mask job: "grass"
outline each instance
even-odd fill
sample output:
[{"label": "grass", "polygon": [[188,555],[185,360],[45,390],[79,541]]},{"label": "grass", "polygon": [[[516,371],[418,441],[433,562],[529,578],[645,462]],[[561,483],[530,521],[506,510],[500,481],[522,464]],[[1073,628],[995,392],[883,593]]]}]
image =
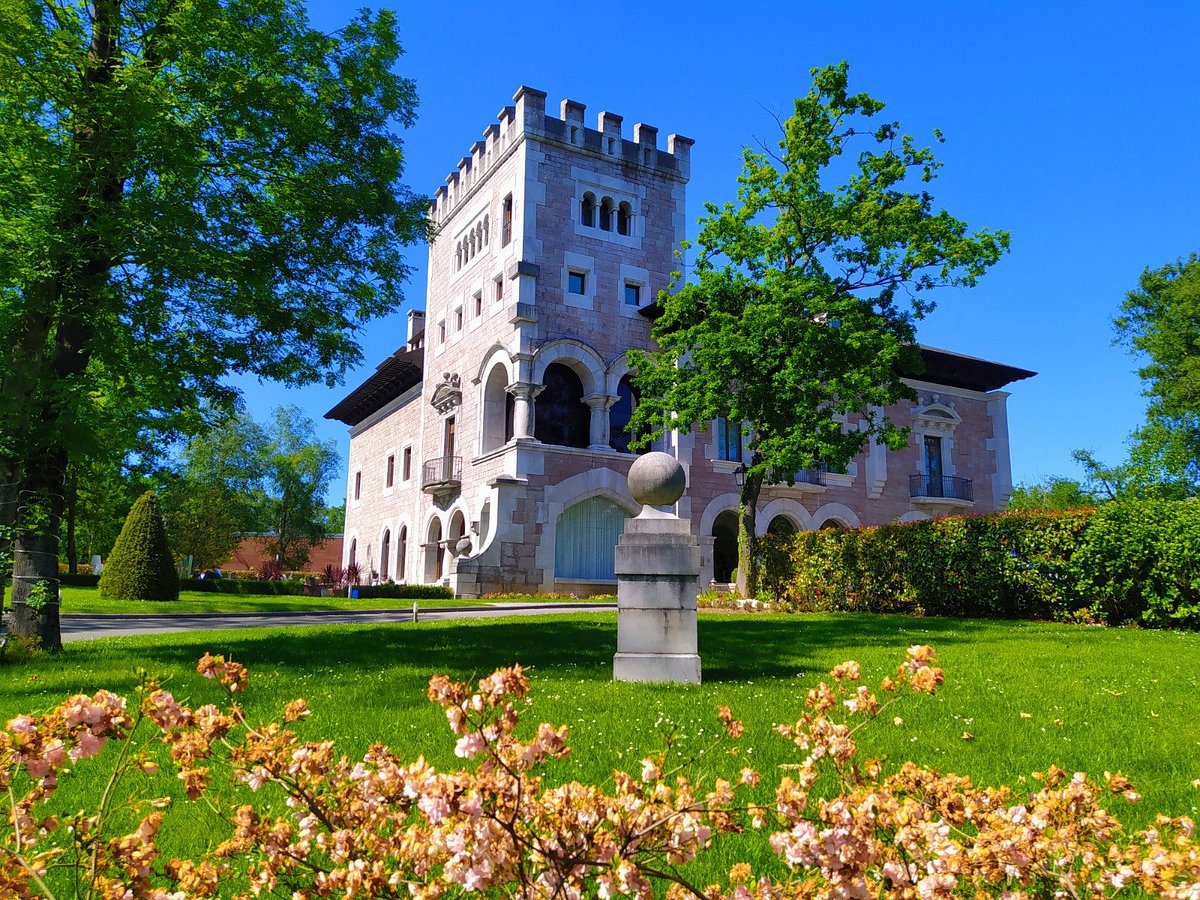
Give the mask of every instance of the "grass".
[{"label": "grass", "polygon": [[[862,732],[862,754],[886,757],[892,766],[907,758],[936,768],[971,775],[980,783],[1022,784],[1022,778],[1053,763],[1071,772],[1123,771],[1146,797],[1137,807],[1116,802],[1113,810],[1132,826],[1146,824],[1156,811],[1195,816],[1200,794],[1190,783],[1200,776],[1200,736],[1194,704],[1200,684],[1200,635],[1043,624],[858,615],[824,616],[701,615],[700,641],[705,683],[699,686],[617,684],[610,680],[616,617],[610,613],[394,625],[247,630],[101,640],[69,645],[59,656],[0,666],[0,722],[19,712],[45,708],[70,692],[106,687],[128,692],[136,666],[170,674],[172,691],[195,704],[218,700],[217,689],[194,673],[194,661],[207,649],[248,663],[252,681],[245,703],[252,720],[276,715],[286,701],[302,695],[315,713],[303,726],[305,737],[335,737],[344,751],[355,756],[379,739],[408,759],[423,754],[439,767],[459,766],[443,716],[423,696],[429,675],[441,671],[466,679],[516,661],[531,667],[532,697],[523,728],[544,721],[570,724],[574,756],[547,769],[550,780],[580,779],[603,782],[614,767],[637,771],[640,758],[662,746],[665,732],[672,733],[676,755],[697,755],[718,733],[714,707],[728,703],[747,726],[743,740],[698,757],[695,771],[730,774],[749,761],[773,781],[780,766],[796,760],[796,749],[772,733],[772,725],[798,716],[804,694],[830,667],[847,658],[860,660],[868,684],[891,672],[910,643],[933,644],[947,681],[935,697],[910,697]],[[175,810],[165,846],[176,850],[205,843],[221,830],[205,809],[192,805]],[[103,765],[80,765],[78,789],[97,791]],[[179,793],[170,775],[152,778],[146,795]],[[78,808],[80,795],[66,791],[62,808]],[[734,859],[713,856],[714,877]]]},{"label": "grass", "polygon": [[[338,610],[409,609],[414,601],[410,599],[380,598],[354,599],[343,597],[324,597],[222,594],[196,591],[181,591],[179,601],[168,603],[150,603],[102,599],[96,587],[62,586],[62,614],[110,614],[149,615],[204,613],[271,612]],[[515,596],[511,598],[491,597],[485,600],[453,599],[421,599],[416,602],[424,609],[466,606],[488,606],[502,602],[522,602],[541,601],[572,602],[570,598],[560,598]],[[11,586],[5,593],[6,604],[11,598]]]}]

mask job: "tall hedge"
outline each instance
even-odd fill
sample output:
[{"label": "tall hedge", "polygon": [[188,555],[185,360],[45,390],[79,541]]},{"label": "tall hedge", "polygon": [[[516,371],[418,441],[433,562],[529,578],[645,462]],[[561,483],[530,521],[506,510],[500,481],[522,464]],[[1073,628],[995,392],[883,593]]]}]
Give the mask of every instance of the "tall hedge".
[{"label": "tall hedge", "polygon": [[1151,627],[1200,627],[1200,501],[1119,501],[1098,509],[1013,513],[986,517],[952,518],[871,528],[803,532],[786,538],[766,537],[760,542],[765,584],[773,593],[801,609],[888,612],[977,617],[1088,620],[1113,624],[1136,623]]},{"label": "tall hedge", "polygon": [[148,491],[137,500],[131,509],[100,577],[99,590],[101,596],[109,599],[151,601],[176,601],[179,596],[179,581],[156,496],[153,491]]}]

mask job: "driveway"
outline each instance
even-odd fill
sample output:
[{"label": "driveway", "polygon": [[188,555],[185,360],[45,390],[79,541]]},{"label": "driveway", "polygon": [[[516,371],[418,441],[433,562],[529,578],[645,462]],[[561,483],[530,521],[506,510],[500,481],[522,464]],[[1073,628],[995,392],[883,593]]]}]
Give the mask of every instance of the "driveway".
[{"label": "driveway", "polygon": [[[108,637],[245,628],[263,628],[331,624],[379,624],[412,622],[412,609],[385,610],[306,611],[269,613],[220,613],[161,615],[63,615],[61,619],[62,640],[66,642]],[[616,611],[615,603],[588,604],[584,603],[556,604],[503,604],[424,609],[419,612],[419,621],[451,619],[580,612]]]}]

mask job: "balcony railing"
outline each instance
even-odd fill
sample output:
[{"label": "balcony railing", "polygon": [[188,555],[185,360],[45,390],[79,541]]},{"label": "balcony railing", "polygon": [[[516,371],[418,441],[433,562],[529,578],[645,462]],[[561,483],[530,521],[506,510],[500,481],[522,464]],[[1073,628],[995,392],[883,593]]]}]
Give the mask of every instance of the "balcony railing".
[{"label": "balcony railing", "polygon": [[930,477],[926,475],[910,475],[910,496],[914,498],[935,498],[973,502],[973,480],[954,476]]},{"label": "balcony railing", "polygon": [[458,456],[449,456],[426,461],[422,466],[422,490],[432,492],[437,492],[456,489],[460,486],[462,475],[462,458]]},{"label": "balcony railing", "polygon": [[790,473],[786,473],[778,470],[774,471],[768,480],[770,484],[781,485],[787,485],[789,481],[793,484],[804,484],[822,486],[826,484],[824,469],[811,468]]}]

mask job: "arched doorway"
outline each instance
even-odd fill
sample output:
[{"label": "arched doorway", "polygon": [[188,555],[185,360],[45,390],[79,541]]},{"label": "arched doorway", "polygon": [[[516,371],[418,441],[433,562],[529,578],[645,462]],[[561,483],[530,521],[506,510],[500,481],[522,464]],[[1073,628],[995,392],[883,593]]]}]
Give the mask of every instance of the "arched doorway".
[{"label": "arched doorway", "polygon": [[614,561],[615,548],[629,514],[625,509],[604,497],[596,496],[581,501],[569,507],[558,517],[555,533],[555,580],[615,581]]},{"label": "arched doorway", "polygon": [[609,410],[610,430],[610,446],[619,452],[627,453],[632,452],[645,453],[650,448],[645,448],[634,451],[629,446],[632,436],[627,429],[638,401],[637,392],[631,382],[631,377],[627,374],[620,379],[617,386],[618,401]]},{"label": "arched doorway", "polygon": [[783,515],[776,515],[770,522],[767,528],[767,533],[771,535],[780,536],[788,536],[796,533],[798,529],[791,519]]},{"label": "arched doorway", "polygon": [[844,529],[848,527],[845,523],[835,518],[830,518],[821,525],[819,530]]},{"label": "arched doorway", "polygon": [[714,541],[713,548],[713,581],[720,583],[733,582],[733,574],[737,567],[738,557],[738,522],[737,513],[731,509],[720,513],[713,522],[712,536]]},{"label": "arched doorway", "polygon": [[451,518],[448,534],[447,547],[448,554],[452,557],[458,554],[457,546],[460,539],[464,536],[466,529],[465,518],[461,510],[455,512]]},{"label": "arched doorway", "polygon": [[580,378],[569,366],[559,363],[551,363],[546,368],[543,378],[544,390],[538,395],[535,405],[535,438],[544,443],[571,447],[586,448],[590,441],[590,408],[583,402],[584,388]]},{"label": "arched doorway", "polygon": [[440,582],[443,576],[443,562],[442,531],[440,519],[435,517],[430,523],[425,550],[425,582]]},{"label": "arched doorway", "polygon": [[385,529],[381,544],[380,559],[380,580],[386,582],[389,578],[391,539],[390,529]]},{"label": "arched doorway", "polygon": [[348,565],[357,565],[357,540],[352,538],[350,545],[348,557]]},{"label": "arched doorway", "polygon": [[400,530],[398,540],[397,557],[396,578],[401,583],[405,582],[406,576],[407,538],[407,527],[402,526]]}]

